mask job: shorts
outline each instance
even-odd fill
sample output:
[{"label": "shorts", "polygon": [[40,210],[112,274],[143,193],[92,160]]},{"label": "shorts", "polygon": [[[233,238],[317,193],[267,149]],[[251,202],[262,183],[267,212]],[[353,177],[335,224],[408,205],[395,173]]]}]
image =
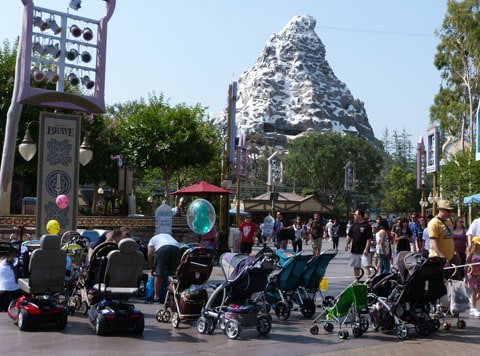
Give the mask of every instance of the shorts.
[{"label": "shorts", "polygon": [[362,255],[361,259],[361,263],[363,267],[371,266],[372,264],[372,255],[373,254],[369,253],[366,255],[368,256]]},{"label": "shorts", "polygon": [[317,249],[321,250],[322,248],[322,246],[323,238],[312,238],[311,241],[311,245],[313,249]]},{"label": "shorts", "polygon": [[362,266],[362,254],[356,254],[352,253],[350,257],[350,259],[349,266],[352,267],[357,268],[361,268]]},{"label": "shorts", "polygon": [[178,246],[171,245],[166,245],[161,247],[156,251],[154,256],[155,274],[162,277],[166,273],[168,277],[174,275],[179,264],[181,257],[181,252]]},{"label": "shorts", "polygon": [[240,251],[241,253],[250,254],[252,251],[253,242],[241,242],[240,245]]}]

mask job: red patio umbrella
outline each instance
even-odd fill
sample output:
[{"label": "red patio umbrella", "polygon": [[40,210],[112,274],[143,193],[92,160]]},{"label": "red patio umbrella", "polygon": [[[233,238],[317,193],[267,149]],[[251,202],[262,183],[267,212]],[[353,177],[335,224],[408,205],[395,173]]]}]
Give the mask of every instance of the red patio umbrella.
[{"label": "red patio umbrella", "polygon": [[226,195],[233,194],[227,190],[209,183],[204,181],[199,182],[194,184],[190,186],[183,188],[171,193],[173,195],[180,195],[199,196],[222,195]]}]

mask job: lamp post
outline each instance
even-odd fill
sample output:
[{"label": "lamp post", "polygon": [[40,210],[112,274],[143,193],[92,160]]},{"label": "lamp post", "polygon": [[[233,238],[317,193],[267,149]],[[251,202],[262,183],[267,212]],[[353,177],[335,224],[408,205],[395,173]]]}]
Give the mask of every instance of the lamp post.
[{"label": "lamp post", "polygon": [[[33,123],[38,123],[38,121],[32,121],[27,124],[25,135],[22,141],[18,146],[18,150],[21,156],[24,160],[29,161],[35,156],[37,151],[37,147],[31,136],[30,129],[30,125]],[[86,165],[92,160],[93,156],[93,152],[89,146],[87,137],[85,136],[81,145],[79,149],[79,161],[82,166]]]},{"label": "lamp post", "polygon": [[421,215],[424,216],[425,216],[426,212],[426,209],[429,203],[426,197],[425,189],[425,185],[422,185],[421,194],[421,199],[419,202],[419,204],[421,208]]}]

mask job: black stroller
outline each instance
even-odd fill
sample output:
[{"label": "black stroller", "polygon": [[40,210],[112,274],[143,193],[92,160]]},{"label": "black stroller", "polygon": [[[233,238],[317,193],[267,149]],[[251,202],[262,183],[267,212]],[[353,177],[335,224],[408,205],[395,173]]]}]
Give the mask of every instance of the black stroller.
[{"label": "black stroller", "polygon": [[398,338],[405,339],[408,335],[408,324],[412,325],[421,336],[428,336],[440,326],[439,320],[430,317],[430,311],[435,308],[435,304],[438,299],[447,293],[444,281],[443,273],[444,259],[435,257],[424,258],[419,254],[403,251],[397,255],[397,268],[396,273],[378,277],[378,279],[372,282],[369,295],[369,314],[375,329],[383,328],[387,329],[393,327]]},{"label": "black stroller", "polygon": [[218,323],[229,339],[235,339],[239,336],[243,327],[255,327],[262,336],[268,334],[271,329],[272,319],[267,310],[267,305],[265,300],[264,291],[268,281],[268,277],[274,268],[275,262],[274,254],[265,251],[253,257],[238,253],[225,253],[221,255],[219,261],[226,280],[218,286],[210,296],[197,323],[197,332],[212,334]]},{"label": "black stroller", "polygon": [[178,328],[181,321],[197,320],[200,315],[203,308],[208,299],[208,293],[202,286],[210,277],[216,255],[214,250],[201,247],[193,247],[188,249],[183,253],[182,258],[174,276],[170,276],[165,299],[165,310],[159,310],[156,314],[156,318],[158,322],[169,322],[171,318],[172,327]]}]

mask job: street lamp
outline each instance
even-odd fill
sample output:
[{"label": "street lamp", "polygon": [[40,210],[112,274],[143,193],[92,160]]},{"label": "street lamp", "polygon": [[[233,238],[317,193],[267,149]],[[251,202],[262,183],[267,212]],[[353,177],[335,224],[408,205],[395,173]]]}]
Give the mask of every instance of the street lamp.
[{"label": "street lamp", "polygon": [[[26,128],[25,135],[18,148],[19,153],[24,160],[29,161],[34,157],[37,151],[37,147],[31,136],[30,129],[30,125],[33,123],[38,123],[38,121],[33,121],[28,123]],[[87,137],[85,136],[79,150],[79,161],[82,166],[84,166],[92,160],[93,156],[93,152],[89,146]]]}]

